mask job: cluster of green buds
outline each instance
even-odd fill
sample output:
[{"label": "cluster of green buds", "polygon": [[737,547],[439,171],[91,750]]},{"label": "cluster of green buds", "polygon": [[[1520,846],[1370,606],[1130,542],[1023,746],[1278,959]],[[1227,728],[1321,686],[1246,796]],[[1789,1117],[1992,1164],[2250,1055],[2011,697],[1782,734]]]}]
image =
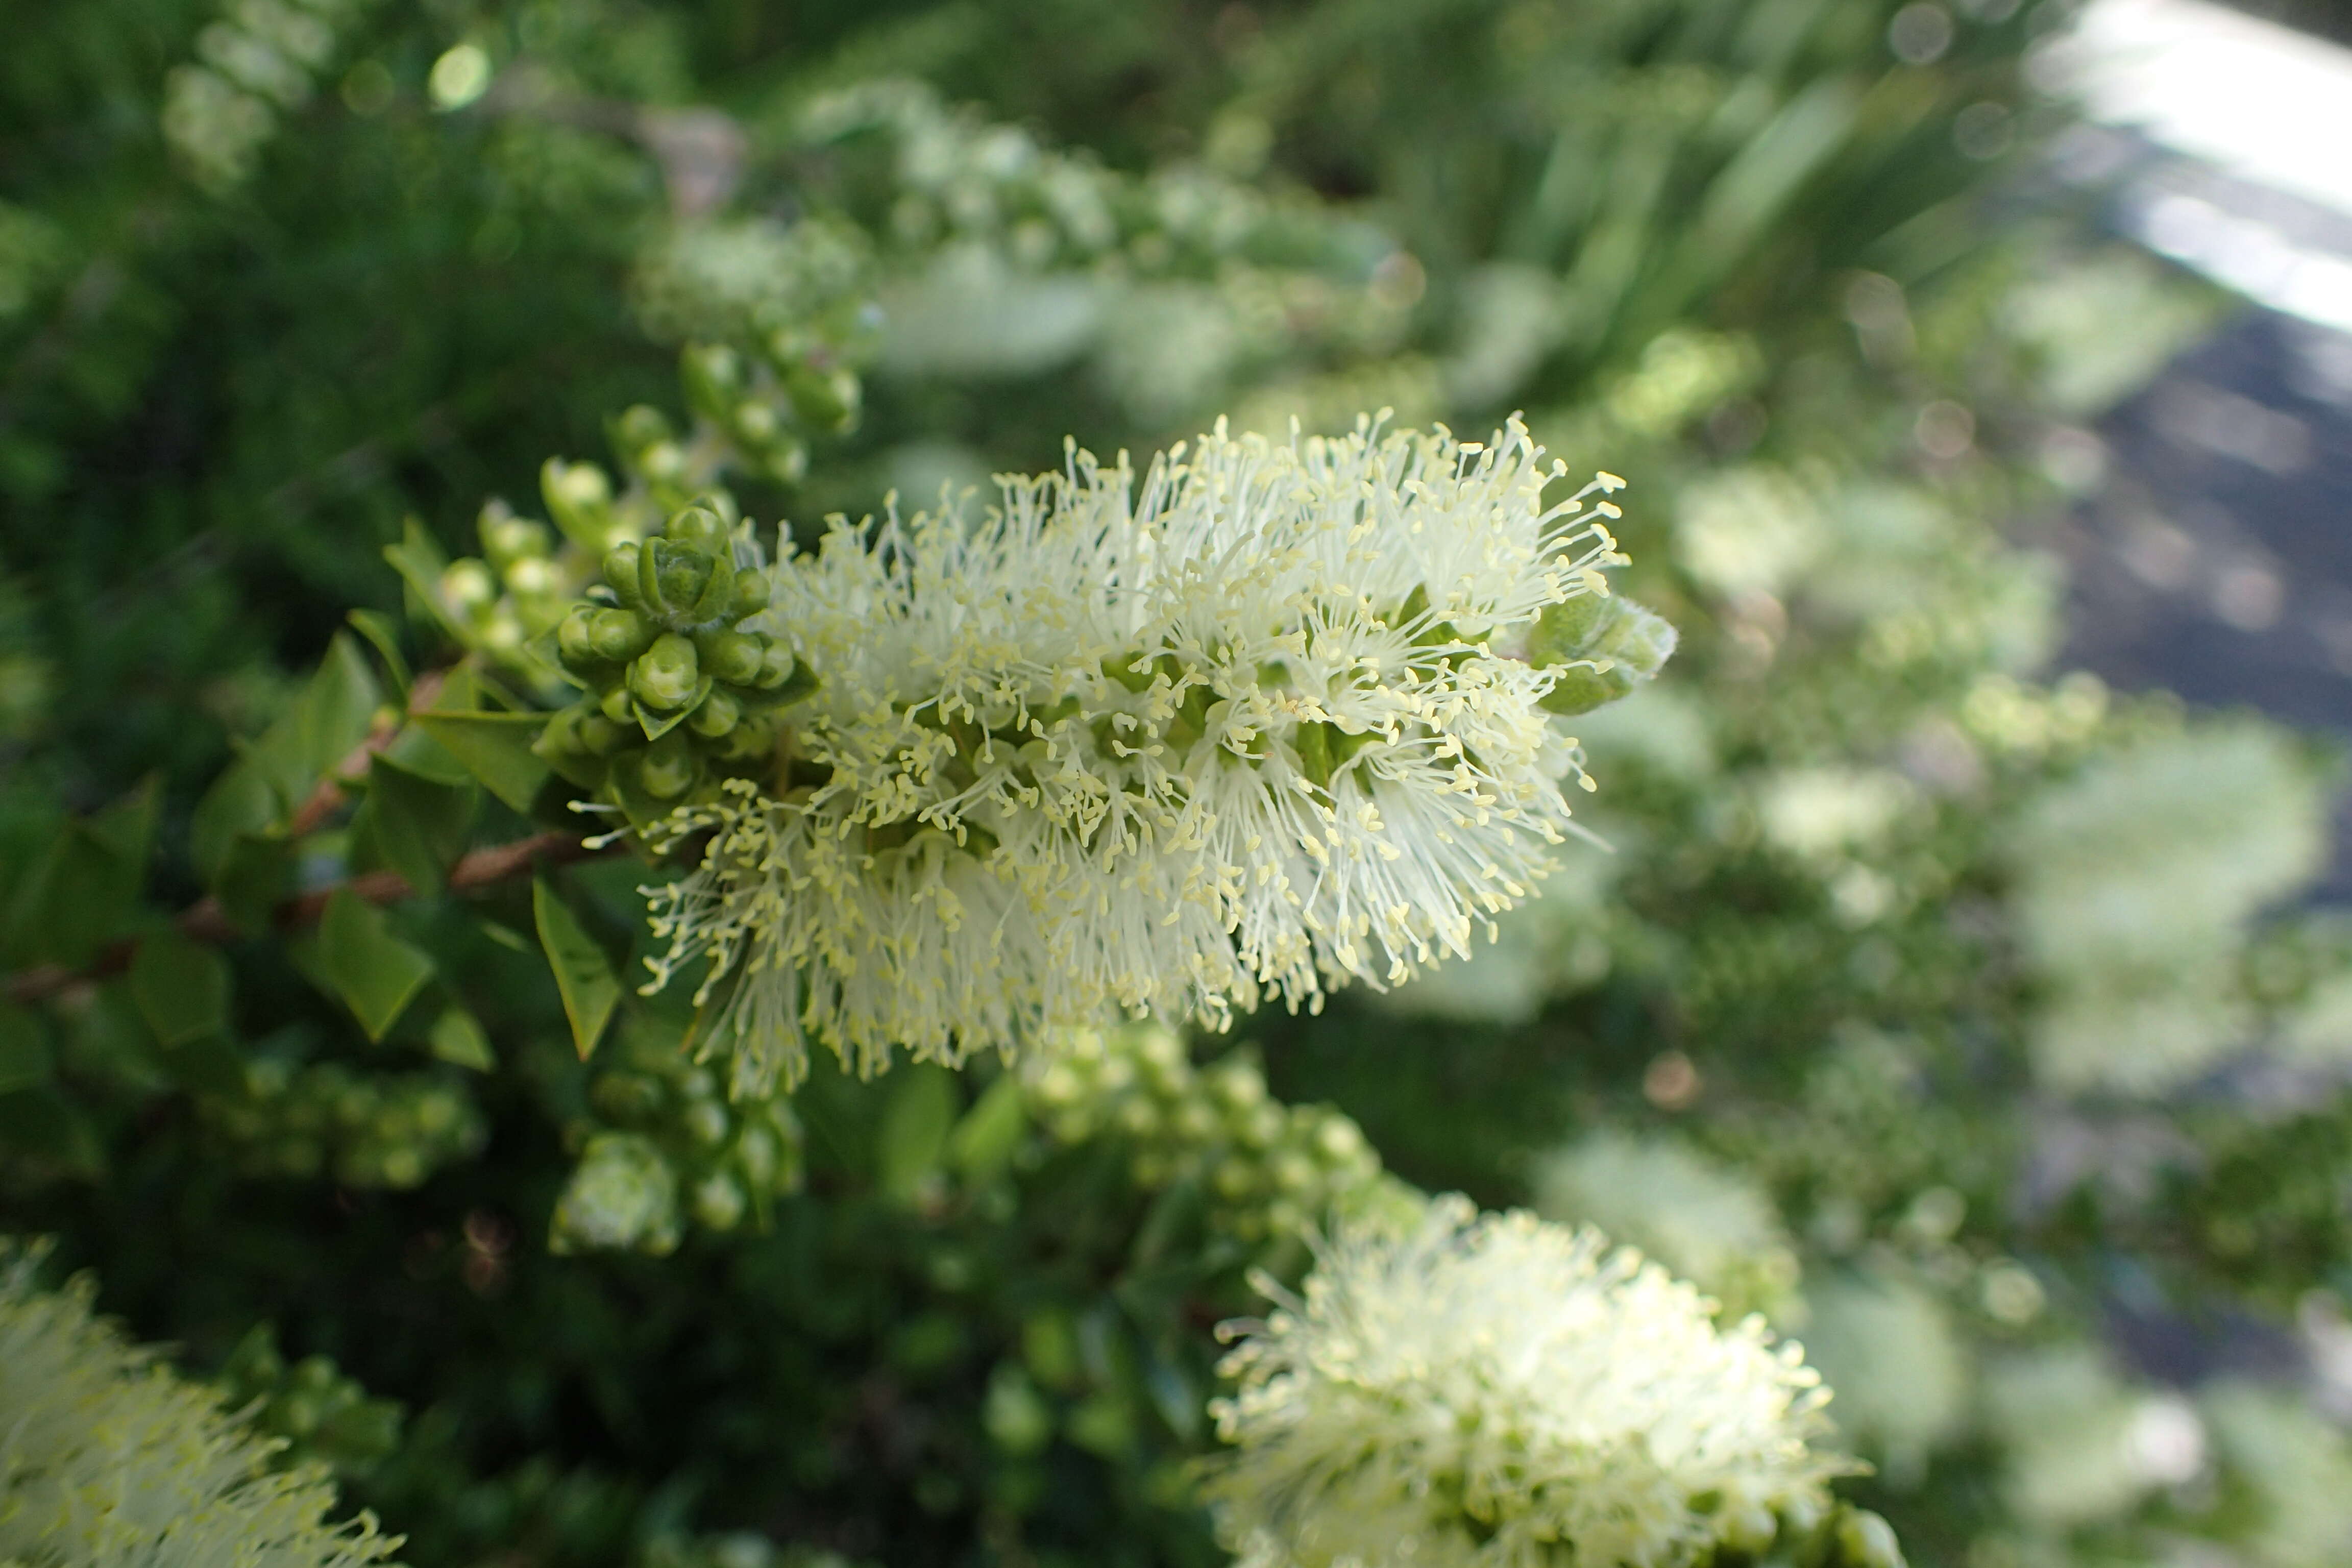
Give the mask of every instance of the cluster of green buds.
[{"label": "cluster of green buds", "polygon": [[769,334],[755,352],[747,353],[721,344],[691,344],[682,353],[681,377],[690,407],[732,443],[745,469],[783,483],[796,483],[806,472],[812,435],[843,435],[856,427],[862,406],[862,385],[859,377],[825,340],[811,332],[784,329]]},{"label": "cluster of green buds", "polygon": [[1823,1507],[1786,1501],[1777,1509],[1728,1487],[1713,1498],[1702,1499],[1700,1510],[1719,1520],[1717,1548],[1700,1560],[1699,1568],[1907,1568],[1895,1529],[1879,1514],[1839,1500]]},{"label": "cluster of green buds", "polygon": [[592,583],[606,552],[616,543],[641,538],[665,515],[644,485],[618,494],[604,468],[551,458],[541,468],[541,499],[556,526],[520,515],[501,500],[485,504],[476,521],[482,554],[443,563],[418,531],[388,556],[453,637],[499,668],[526,677],[543,689],[564,684],[547,641],[565,614]]},{"label": "cluster of green buds", "polygon": [[527,659],[527,643],[545,634],[557,621],[578,590],[555,555],[554,542],[545,523],[518,516],[505,502],[494,500],[483,506],[477,521],[483,556],[455,561],[440,574],[440,605],[467,643],[510,665]]},{"label": "cluster of green buds", "polygon": [[[832,163],[845,177],[844,199],[879,237],[916,253],[930,253],[952,239],[989,241],[1025,271],[1108,264],[1138,275],[1221,276],[1229,265],[1265,254],[1355,261],[1371,237],[1307,205],[1273,201],[1259,187],[1197,165],[1141,179],[1040,144],[1021,127],[987,121],[971,110],[952,108],[928,84],[897,79],[864,83],[814,99],[802,117],[796,135],[803,147],[836,154]],[[868,142],[887,150],[887,167],[877,171],[839,153]]]},{"label": "cluster of green buds", "polygon": [[[367,7],[371,0],[286,0],[266,5],[246,2],[220,6],[221,15],[196,36],[197,60],[176,66],[166,79],[161,125],[165,141],[194,180],[214,195],[225,195],[252,176],[262,150],[285,120],[307,104],[338,48],[338,32]],[[394,91],[388,76],[382,90],[387,97]]]},{"label": "cluster of green buds", "polygon": [[1539,705],[1556,715],[1576,716],[1620,700],[1657,675],[1675,647],[1676,633],[1670,622],[1638,605],[1615,595],[1586,594],[1549,606],[1543,612],[1529,640],[1527,655],[1531,664],[1559,670],[1555,685]]},{"label": "cluster of green buds", "polygon": [[536,749],[562,775],[643,822],[660,816],[722,776],[756,777],[772,771],[780,733],[775,712],[815,685],[782,640],[740,626],[769,605],[770,583],[747,536],[709,506],[684,508],[655,538],[616,544],[604,557],[604,590],[573,607],[556,628],[557,655],[586,695],[551,718]]},{"label": "cluster of green buds", "polygon": [[1382,1177],[1380,1159],[1351,1119],[1325,1106],[1286,1107],[1270,1096],[1261,1069],[1239,1052],[1203,1069],[1192,1066],[1178,1036],[1158,1024],[1137,1024],[1083,1038],[1032,1079],[1027,1090],[1034,1110],[1055,1141],[1069,1145],[1104,1137],[1120,1138],[1131,1147],[1130,1172],[1139,1186],[1154,1191],[1189,1179],[1202,1184],[1213,1227],[1251,1245],[1302,1234],[1335,1207],[1359,1202]]},{"label": "cluster of green buds", "polygon": [[404,1189],[416,1187],[438,1169],[473,1156],[487,1140],[487,1127],[481,1113],[460,1082],[438,1074],[363,1075],[331,1063],[300,1067],[265,1058],[247,1065],[245,1095],[203,1096],[200,1111],[209,1131],[232,1149],[241,1164],[257,1173],[308,1179],[329,1168],[339,1184],[354,1188]]},{"label": "cluster of green buds", "polygon": [[729,1233],[745,1223],[766,1225],[775,1199],[799,1189],[803,1171],[802,1131],[785,1096],[728,1098],[717,1075],[681,1054],[667,1031],[634,1021],[620,1033],[615,1065],[596,1076],[590,1097],[598,1123],[583,1130],[582,1157],[558,1202],[551,1231],[553,1250],[633,1249],[661,1256],[675,1248],[688,1219],[709,1232]]},{"label": "cluster of green buds", "polygon": [[257,1324],[237,1345],[216,1380],[226,1405],[254,1429],[283,1442],[274,1460],[281,1468],[321,1462],[341,1475],[361,1474],[388,1457],[397,1446],[403,1413],[398,1402],[371,1398],[362,1384],[341,1373],[333,1360],[315,1354],[289,1365],[278,1348],[272,1325]]}]

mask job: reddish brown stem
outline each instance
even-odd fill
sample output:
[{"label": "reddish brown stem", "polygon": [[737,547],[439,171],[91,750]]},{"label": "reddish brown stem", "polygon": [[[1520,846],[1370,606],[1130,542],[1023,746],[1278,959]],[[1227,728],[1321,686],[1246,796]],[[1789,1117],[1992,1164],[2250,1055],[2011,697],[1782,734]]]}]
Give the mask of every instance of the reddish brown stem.
[{"label": "reddish brown stem", "polygon": [[[446,883],[449,892],[464,892],[491,886],[544,866],[562,865],[617,851],[617,844],[591,847],[579,834],[549,830],[520,840],[470,851],[451,868]],[[5,977],[9,1000],[24,1005],[47,1000],[79,985],[91,984],[127,970],[136,952],[135,938],[110,943],[90,964],[79,970],[44,964]],[[395,872],[378,870],[302,894],[278,904],[272,921],[278,930],[289,931],[318,922],[334,894],[345,890],[372,903],[389,904],[415,896],[415,889]],[[209,895],[182,912],[174,921],[180,931],[194,940],[222,946],[243,935],[216,900]]]}]

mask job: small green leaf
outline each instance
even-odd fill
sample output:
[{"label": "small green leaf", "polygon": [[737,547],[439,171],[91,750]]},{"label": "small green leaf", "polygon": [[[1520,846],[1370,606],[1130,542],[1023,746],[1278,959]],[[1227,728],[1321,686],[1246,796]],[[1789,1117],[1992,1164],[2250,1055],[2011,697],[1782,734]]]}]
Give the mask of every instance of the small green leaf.
[{"label": "small green leaf", "polygon": [[0,1093],[32,1088],[48,1081],[54,1070],[54,1055],[43,1023],[37,1015],[10,1004],[0,1002]]},{"label": "small green leaf", "polygon": [[412,773],[443,784],[462,785],[472,784],[472,775],[451,752],[420,726],[411,721],[403,727],[382,752]]},{"label": "small green leaf", "polygon": [[902,1068],[893,1075],[893,1086],[881,1120],[877,1146],[879,1183],[885,1194],[900,1203],[911,1203],[919,1199],[941,1162],[960,1107],[955,1077],[946,1069],[931,1064],[916,1064]]},{"label": "small green leaf", "polygon": [[245,931],[257,933],[269,928],[278,903],[288,895],[296,859],[296,845],[281,834],[271,832],[238,832],[229,841],[211,880],[212,890],[233,922]]},{"label": "small green leaf", "polygon": [[496,1061],[488,1037],[477,1018],[463,1006],[453,1003],[442,1012],[427,1034],[432,1055],[437,1059],[487,1073],[495,1068]]},{"label": "small green leaf", "polygon": [[58,1058],[78,1072],[142,1096],[167,1091],[174,1082],[161,1049],[139,1009],[127,976],[100,985],[87,1002],[58,1021]]},{"label": "small green leaf", "polygon": [[1020,1083],[1014,1073],[1002,1073],[956,1124],[948,1142],[946,1158],[967,1182],[983,1183],[1002,1174],[1010,1163],[1028,1125]]},{"label": "small green leaf", "polygon": [[374,649],[391,676],[404,706],[412,679],[412,674],[399,645],[399,626],[394,619],[381,612],[368,609],[355,609],[349,612],[346,618],[350,624]]},{"label": "small green leaf", "polygon": [[363,653],[350,636],[338,632],[292,715],[294,743],[286,759],[299,772],[287,794],[289,805],[299,806],[317,783],[366,737],[383,696]]},{"label": "small green leaf", "polygon": [[374,845],[384,863],[422,893],[438,893],[446,872],[463,851],[476,798],[471,785],[453,785],[433,779],[379,753],[373,761],[364,811]]},{"label": "small green leaf", "polygon": [[241,834],[257,834],[272,826],[282,816],[282,803],[263,769],[249,757],[242,756],[219,773],[199,800],[191,820],[191,854],[198,873],[210,884],[217,881],[236,837]]},{"label": "small green leaf", "polygon": [[226,1030],[231,984],[229,967],[221,953],[194,941],[174,928],[166,927],[142,938],[133,957],[130,976],[133,998],[159,1042],[168,1048]]},{"label": "small green leaf", "polygon": [[229,1037],[218,1033],[197,1037],[167,1052],[163,1062],[169,1073],[183,1088],[194,1091],[230,1097],[242,1096],[247,1089],[245,1054]]},{"label": "small green leaf", "polygon": [[104,942],[121,932],[131,914],[143,879],[157,815],[158,785],[152,778],[130,795],[90,817],[66,825],[9,904],[5,951],[10,963],[54,963],[72,969],[86,965]]},{"label": "small green leaf", "polygon": [[41,1086],[0,1094],[0,1148],[79,1176],[93,1178],[104,1173],[104,1149],[85,1114],[53,1086]]},{"label": "small green leaf", "polygon": [[[217,846],[228,831],[278,826],[308,799],[319,783],[368,734],[383,695],[366,658],[352,637],[340,631],[299,700],[257,739],[238,743],[242,764],[254,776],[229,785],[225,778],[215,789],[231,788],[238,797],[225,820],[199,825],[199,836]],[[269,792],[266,805],[251,794],[257,784]]]},{"label": "small green leaf", "polygon": [[320,973],[349,1006],[372,1041],[381,1040],[435,971],[430,955],[394,934],[384,912],[343,888],[330,898],[320,924],[316,956]]},{"label": "small green leaf", "polygon": [[542,879],[534,882],[534,913],[538,934],[556,980],[580,1058],[586,1060],[604,1031],[620,997],[620,987],[604,951],[592,939],[571,910]]},{"label": "small green leaf", "polygon": [[384,549],[383,557],[400,575],[408,592],[412,615],[421,610],[454,636],[460,630],[442,610],[440,584],[448,563],[446,555],[428,531],[414,516],[404,519],[402,541]]},{"label": "small green leaf", "polygon": [[500,800],[518,811],[527,811],[550,771],[547,763],[530,750],[547,719],[547,714],[435,711],[416,715],[416,722]]}]

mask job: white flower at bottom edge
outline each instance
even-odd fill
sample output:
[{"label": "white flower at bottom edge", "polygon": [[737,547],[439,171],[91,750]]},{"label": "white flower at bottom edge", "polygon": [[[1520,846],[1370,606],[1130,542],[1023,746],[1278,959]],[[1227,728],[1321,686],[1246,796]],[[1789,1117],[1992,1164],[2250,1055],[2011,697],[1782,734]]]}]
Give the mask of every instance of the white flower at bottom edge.
[{"label": "white flower at bottom edge", "polygon": [[1827,1394],[1794,1344],[1773,1345],[1759,1318],[1718,1329],[1706,1298],[1632,1251],[1521,1213],[1479,1215],[1465,1198],[1438,1197],[1412,1226],[1347,1226],[1322,1247],[1300,1297],[1259,1281],[1280,1304],[1263,1322],[1244,1325],[1222,1368],[1240,1387],[1212,1408],[1229,1451],[1217,1458],[1208,1487],[1222,1536],[1251,1564],[1381,1568],[1680,1568],[1724,1544],[1769,1544],[1779,1516],[1818,1520],[1826,1505],[1825,1482],[1852,1465],[1812,1448]]}]

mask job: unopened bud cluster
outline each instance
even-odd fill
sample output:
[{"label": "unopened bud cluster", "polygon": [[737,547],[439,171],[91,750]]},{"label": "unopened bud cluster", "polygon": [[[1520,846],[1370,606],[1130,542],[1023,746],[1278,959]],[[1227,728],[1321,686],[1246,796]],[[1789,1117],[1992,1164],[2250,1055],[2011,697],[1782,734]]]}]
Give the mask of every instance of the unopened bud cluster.
[{"label": "unopened bud cluster", "polygon": [[369,6],[369,0],[284,0],[264,5],[249,0],[228,7],[196,36],[196,60],[175,67],[166,79],[161,125],[166,142],[197,183],[215,194],[225,194],[252,176],[260,153],[285,116],[307,105],[315,89],[317,77],[336,54],[338,29]]},{"label": "unopened bud cluster", "polygon": [[1193,1067],[1176,1034],[1158,1024],[1139,1024],[1078,1037],[1031,1079],[1028,1099],[1053,1137],[1065,1145],[1113,1137],[1132,1149],[1129,1170],[1138,1186],[1155,1191],[1189,1179],[1202,1184],[1212,1226],[1248,1244],[1300,1235],[1369,1192],[1381,1180],[1381,1163],[1352,1120],[1325,1106],[1286,1106],[1270,1096],[1261,1069],[1244,1056],[1234,1054],[1204,1069]]},{"label": "unopened bud cluster", "polygon": [[912,250],[971,240],[999,245],[1014,264],[1027,269],[1104,264],[1141,275],[1218,275],[1253,252],[1279,248],[1293,254],[1339,242],[1328,217],[1307,207],[1283,207],[1255,186],[1194,166],[1139,180],[1087,158],[1049,150],[1019,127],[985,121],[971,110],[950,108],[930,86],[907,79],[866,82],[814,100],[802,119],[798,139],[812,149],[831,149],[875,139],[889,149],[887,178],[844,194],[879,235]]},{"label": "unopened bud cluster", "polygon": [[1618,595],[1593,594],[1547,606],[1529,638],[1528,656],[1536,666],[1557,670],[1556,683],[1538,705],[1551,714],[1573,717],[1622,699],[1658,674],[1676,646],[1676,630],[1663,617]]},{"label": "unopened bud cluster", "polygon": [[541,468],[541,498],[555,526],[520,515],[500,500],[485,504],[476,521],[482,554],[451,562],[428,584],[417,585],[451,635],[502,668],[527,676],[541,688],[563,684],[546,642],[595,576],[607,552],[619,543],[640,539],[657,526],[663,514],[648,487],[640,482],[617,494],[611,479],[598,464],[551,458]]},{"label": "unopened bud cluster", "polygon": [[257,1173],[305,1179],[329,1170],[338,1183],[354,1188],[406,1189],[417,1186],[441,1168],[473,1156],[487,1140],[485,1119],[460,1082],[433,1074],[363,1075],[332,1063],[298,1067],[266,1059],[248,1064],[244,1096],[203,1096],[200,1112],[209,1131],[228,1145],[240,1163]]},{"label": "unopened bud cluster", "polygon": [[457,560],[422,582],[410,579],[454,637],[506,669],[527,675],[543,688],[563,682],[546,642],[583,592],[591,592],[614,550],[659,531],[663,520],[694,505],[734,521],[735,505],[720,482],[729,470],[742,470],[789,484],[804,475],[813,440],[854,430],[862,408],[862,384],[853,366],[858,334],[835,319],[837,310],[823,321],[765,326],[745,348],[695,342],[683,351],[680,379],[697,420],[683,435],[658,408],[635,405],[608,422],[607,436],[618,462],[621,484],[595,463],[551,458],[541,470],[541,494],[554,530],[492,500],[478,515],[481,556]]},{"label": "unopened bud cluster", "polygon": [[559,1252],[619,1247],[661,1254],[675,1248],[688,1219],[705,1230],[725,1233],[749,1223],[765,1224],[776,1198],[798,1190],[803,1177],[803,1133],[785,1097],[729,1099],[712,1071],[689,1060],[655,1029],[624,1029],[619,1066],[596,1077],[590,1096],[601,1125],[586,1136],[580,1163],[557,1203],[551,1245]]},{"label": "unopened bud cluster", "polygon": [[769,608],[770,581],[751,549],[714,510],[697,506],[681,510],[657,537],[616,544],[605,556],[602,574],[611,603],[580,603],[558,624],[555,645],[564,668],[587,694],[551,719],[537,748],[566,777],[641,818],[684,802],[698,786],[719,776],[761,776],[772,772],[778,734],[773,711],[814,685],[781,639],[742,627],[740,622]]},{"label": "unopened bud cluster", "polygon": [[238,1345],[217,1379],[225,1407],[240,1415],[247,1426],[285,1444],[273,1458],[278,1468],[289,1468],[316,1460],[345,1475],[362,1471],[389,1456],[397,1446],[402,1411],[397,1402],[372,1398],[358,1382],[341,1373],[333,1360],[315,1353],[289,1365],[279,1350],[272,1326],[264,1323],[252,1330]]},{"label": "unopened bud cluster", "polygon": [[755,353],[740,353],[725,345],[691,344],[682,355],[682,378],[690,407],[732,442],[746,469],[782,483],[795,483],[806,474],[812,434],[845,434],[856,426],[862,405],[862,384],[856,374],[823,342],[803,333],[782,330],[771,335]]}]

